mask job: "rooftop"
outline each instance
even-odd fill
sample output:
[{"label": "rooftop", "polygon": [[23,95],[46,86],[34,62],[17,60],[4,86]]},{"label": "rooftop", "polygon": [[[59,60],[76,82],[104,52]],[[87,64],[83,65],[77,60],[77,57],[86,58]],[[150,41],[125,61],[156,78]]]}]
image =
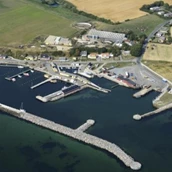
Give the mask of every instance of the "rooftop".
[{"label": "rooftop", "polygon": [[110,32],[97,30],[96,29],[92,29],[88,32],[87,36],[89,36],[103,39],[117,43],[122,43],[125,38],[125,34],[119,33]]}]

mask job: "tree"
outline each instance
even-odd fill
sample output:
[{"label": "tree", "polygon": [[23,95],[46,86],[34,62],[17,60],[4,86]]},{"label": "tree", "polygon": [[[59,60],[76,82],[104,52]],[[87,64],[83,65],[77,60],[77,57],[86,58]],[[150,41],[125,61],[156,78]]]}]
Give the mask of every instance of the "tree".
[{"label": "tree", "polygon": [[130,50],[131,55],[137,57],[141,56],[142,52],[142,44],[138,43],[134,44],[131,48],[131,52]]},{"label": "tree", "polygon": [[128,44],[124,43],[123,42],[122,49],[122,50],[126,51],[131,49],[131,48]]},{"label": "tree", "polygon": [[116,46],[113,47],[109,50],[110,52],[111,53],[115,56],[119,56],[121,53],[120,48]]},{"label": "tree", "polygon": [[171,45],[172,41],[172,37],[170,35],[168,38],[168,43],[170,43]]}]

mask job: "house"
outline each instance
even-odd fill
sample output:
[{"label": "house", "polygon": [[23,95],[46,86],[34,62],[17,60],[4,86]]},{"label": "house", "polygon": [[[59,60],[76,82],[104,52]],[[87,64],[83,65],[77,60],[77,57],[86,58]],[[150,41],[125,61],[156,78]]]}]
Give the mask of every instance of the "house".
[{"label": "house", "polygon": [[130,55],[130,51],[128,50],[129,51],[122,50],[122,55],[125,56],[126,56]]},{"label": "house", "polygon": [[55,44],[56,36],[51,35],[49,36],[48,36],[44,42],[46,45],[54,45]]},{"label": "house", "polygon": [[170,12],[165,14],[164,13],[164,17],[172,17],[172,12]]},{"label": "house", "polygon": [[88,58],[91,59],[95,59],[99,56],[98,55],[97,53],[92,53],[88,55]]},{"label": "house", "polygon": [[105,59],[113,57],[113,54],[111,53],[102,53],[99,55],[97,55],[103,59]]},{"label": "house", "polygon": [[124,41],[127,45],[132,46],[133,44],[133,42],[129,40],[126,40]]},{"label": "house", "polygon": [[6,55],[1,55],[0,53],[0,59],[7,59],[9,57]]},{"label": "house", "polygon": [[33,56],[29,55],[28,56],[24,58],[27,60],[31,60],[32,62],[35,58]]},{"label": "house", "polygon": [[39,58],[41,60],[51,60],[51,57],[47,54],[41,54]]},{"label": "house", "polygon": [[80,56],[83,57],[87,57],[87,51],[81,51]]},{"label": "house", "polygon": [[166,39],[165,36],[161,36],[158,40],[159,43],[164,43]]},{"label": "house", "polygon": [[160,10],[161,8],[158,6],[154,6],[156,7],[152,7],[151,6],[150,11],[155,12]]},{"label": "house", "polygon": [[160,30],[161,33],[165,33],[166,34],[167,33],[169,29],[166,27],[162,27]]},{"label": "house", "polygon": [[159,31],[159,32],[156,33],[156,37],[160,37],[163,36],[163,33]]},{"label": "house", "polygon": [[157,12],[158,15],[162,15],[166,12],[162,11]]},{"label": "house", "polygon": [[172,18],[169,22],[169,25],[172,25]]}]

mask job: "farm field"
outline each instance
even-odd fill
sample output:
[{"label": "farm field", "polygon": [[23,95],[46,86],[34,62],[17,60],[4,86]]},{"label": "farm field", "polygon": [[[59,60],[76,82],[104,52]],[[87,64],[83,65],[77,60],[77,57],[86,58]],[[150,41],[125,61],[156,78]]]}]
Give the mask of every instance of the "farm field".
[{"label": "farm field", "polygon": [[[116,22],[119,21],[124,21],[127,19],[132,19],[137,18],[146,14],[145,12],[139,10],[140,7],[145,4],[149,4],[155,1],[156,0],[143,0],[145,1],[137,0],[127,0],[123,1],[119,0],[86,0],[88,1],[82,0],[67,0],[70,2],[74,4],[80,10],[85,11],[89,13],[91,13],[100,17],[106,18]],[[164,0],[164,2],[166,2],[170,4],[172,4],[172,1],[170,0]]]},{"label": "farm field", "polygon": [[11,0],[5,1],[7,0],[2,0],[0,3],[0,44],[3,45],[15,45],[28,43],[34,39],[36,37],[40,35],[47,35],[51,34],[68,37],[72,36],[77,31],[71,26],[74,21],[70,19],[65,18],[57,14],[52,11],[47,10],[33,4],[26,0]]},{"label": "farm field", "polygon": [[123,22],[117,25],[108,25],[104,23],[97,22],[97,28],[103,30],[107,30],[117,32],[126,32],[130,31],[130,30],[139,35],[140,34],[144,34],[149,35],[156,27],[158,25],[164,22],[165,20],[155,15],[151,15],[147,14],[147,15],[141,17],[125,22]]},{"label": "farm field", "polygon": [[171,81],[172,81],[172,74],[171,76],[172,72],[172,62],[156,61],[151,61],[145,60],[147,61],[143,61],[143,63],[156,72],[161,75],[165,78]]},{"label": "farm field", "polygon": [[146,60],[164,61],[172,62],[172,45],[158,44],[153,43],[149,43],[147,46],[147,48],[144,54],[143,59]]}]

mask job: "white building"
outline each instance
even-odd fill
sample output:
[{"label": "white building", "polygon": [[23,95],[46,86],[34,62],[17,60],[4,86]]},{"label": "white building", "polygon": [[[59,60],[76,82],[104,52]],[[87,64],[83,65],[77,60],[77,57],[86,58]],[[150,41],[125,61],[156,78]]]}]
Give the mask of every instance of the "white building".
[{"label": "white building", "polygon": [[72,46],[72,45],[71,41],[67,38],[60,37],[51,35],[50,36],[49,35],[45,41],[45,44],[48,45],[61,45],[68,46]]},{"label": "white building", "polygon": [[157,12],[158,15],[162,15],[166,12],[162,11]]},{"label": "white building", "polygon": [[95,29],[91,29],[87,34],[87,37],[93,40],[109,41],[110,41],[116,44],[122,44],[122,43],[126,38],[125,39],[125,34],[120,33],[116,33],[104,31],[100,31]]},{"label": "white building", "polygon": [[158,6],[154,6],[156,7],[152,7],[151,6],[150,11],[156,12],[154,11],[159,11],[161,8]]}]

